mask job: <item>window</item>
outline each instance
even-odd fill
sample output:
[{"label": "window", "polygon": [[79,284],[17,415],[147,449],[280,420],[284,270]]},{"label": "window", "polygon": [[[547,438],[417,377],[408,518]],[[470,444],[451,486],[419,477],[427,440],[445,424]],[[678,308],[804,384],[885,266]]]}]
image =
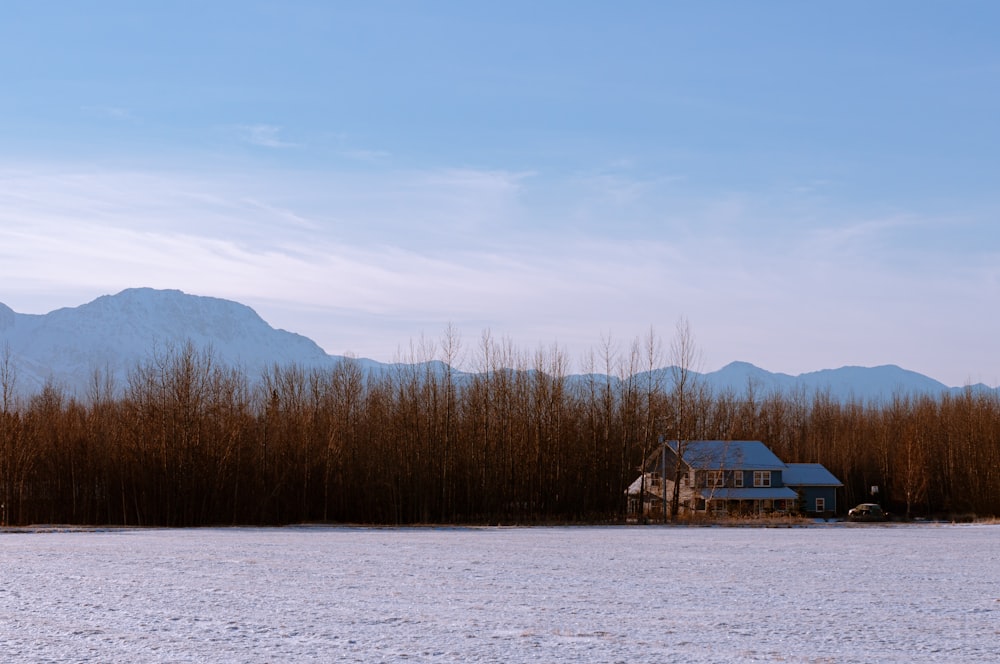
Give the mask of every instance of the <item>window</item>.
[{"label": "window", "polygon": [[733,486],[736,488],[742,488],[744,485],[744,479],[742,471],[734,471],[733,476]]},{"label": "window", "polygon": [[815,500],[815,512],[825,512],[825,498],[817,497]]},{"label": "window", "polygon": [[720,470],[711,470],[706,472],[706,487],[719,487],[724,486],[724,473]]},{"label": "window", "polygon": [[754,471],[753,479],[754,487],[771,487],[771,471]]}]

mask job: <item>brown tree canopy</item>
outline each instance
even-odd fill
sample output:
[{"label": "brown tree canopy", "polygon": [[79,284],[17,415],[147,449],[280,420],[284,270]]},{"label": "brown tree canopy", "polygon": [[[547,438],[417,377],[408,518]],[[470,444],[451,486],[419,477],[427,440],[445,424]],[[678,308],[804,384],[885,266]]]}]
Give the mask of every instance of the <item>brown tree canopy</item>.
[{"label": "brown tree canopy", "polygon": [[457,340],[449,336],[389,373],[368,376],[349,358],[327,372],[276,366],[263,377],[249,377],[188,346],[135,367],[126,386],[110,386],[98,373],[87,399],[72,399],[52,384],[28,399],[11,398],[5,369],[0,431],[0,520],[5,524],[51,523],[186,526],[217,524],[279,524],[309,522],[374,523],[378,524],[612,522],[625,520],[625,491],[650,447],[673,423],[683,420],[688,439],[758,439],[787,462],[821,462],[844,482],[841,507],[870,499],[870,486],[880,486],[880,502],[897,513],[1000,515],[1000,400],[967,390],[962,396],[918,397],[898,395],[883,403],[840,402],[823,393],[759,394],[751,384],[743,394],[692,392],[678,400],[670,381],[654,381],[644,372],[660,359],[660,345],[652,334],[621,357],[608,342],[588,358],[592,372],[570,380],[567,359],[558,347],[529,355],[484,333],[472,375],[452,372]]}]

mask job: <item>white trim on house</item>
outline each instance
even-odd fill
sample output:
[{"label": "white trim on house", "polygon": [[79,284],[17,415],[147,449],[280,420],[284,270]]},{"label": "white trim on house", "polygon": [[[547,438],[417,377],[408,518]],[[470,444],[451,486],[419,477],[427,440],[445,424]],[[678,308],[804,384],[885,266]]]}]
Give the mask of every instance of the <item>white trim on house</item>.
[{"label": "white trim on house", "polygon": [[[816,505],[815,496],[805,496],[802,486],[837,487],[843,485],[820,464],[785,464],[761,441],[714,441],[661,441],[661,447],[648,456],[643,466],[644,473],[637,478],[628,489],[630,513],[647,515],[664,514],[670,509],[674,488],[672,473],[678,449],[682,449],[683,472],[678,493],[678,511],[717,511],[721,506],[734,513],[762,513],[769,510],[794,512],[809,508],[805,501]],[[818,505],[818,511],[825,512],[831,502],[835,504],[835,496],[826,496]],[[794,489],[792,478],[797,479],[803,485]]]}]

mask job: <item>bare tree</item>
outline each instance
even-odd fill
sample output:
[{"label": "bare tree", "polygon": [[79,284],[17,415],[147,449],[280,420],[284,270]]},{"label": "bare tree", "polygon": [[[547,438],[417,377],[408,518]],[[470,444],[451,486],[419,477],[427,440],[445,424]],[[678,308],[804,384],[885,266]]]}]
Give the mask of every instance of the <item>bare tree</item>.
[{"label": "bare tree", "polygon": [[[647,474],[645,465],[655,439],[655,430],[661,417],[660,401],[659,397],[662,393],[662,374],[659,370],[663,360],[662,342],[651,325],[647,335],[641,341],[637,339],[633,346],[633,357],[642,354],[643,366],[643,389],[640,471],[639,506],[639,520],[645,522],[644,512]],[[665,493],[663,478],[659,478],[661,496]],[[627,459],[632,455],[627,455],[623,462],[623,471],[628,468]],[[625,440],[632,441],[631,436],[627,436]]]},{"label": "bare tree", "polygon": [[675,420],[676,445],[672,496],[669,514],[671,521],[676,522],[679,514],[680,493],[681,483],[684,471],[684,455],[686,446],[696,428],[695,400],[699,395],[698,375],[695,368],[700,365],[701,357],[693,336],[689,323],[685,317],[677,322],[675,335],[670,345],[669,358],[671,362],[670,373]]},{"label": "bare tree", "polygon": [[12,352],[8,343],[5,342],[2,354],[0,354],[0,396],[2,396],[2,410],[3,414],[9,413],[14,405],[15,391],[17,375],[16,367],[13,362]]},{"label": "bare tree", "polygon": [[10,482],[12,461],[13,416],[11,412],[13,405],[16,376],[16,370],[13,364],[11,350],[9,344],[5,343],[2,355],[0,359],[0,391],[2,391],[2,412],[0,412],[0,525],[6,525],[8,521],[8,511],[11,500],[11,486]]}]

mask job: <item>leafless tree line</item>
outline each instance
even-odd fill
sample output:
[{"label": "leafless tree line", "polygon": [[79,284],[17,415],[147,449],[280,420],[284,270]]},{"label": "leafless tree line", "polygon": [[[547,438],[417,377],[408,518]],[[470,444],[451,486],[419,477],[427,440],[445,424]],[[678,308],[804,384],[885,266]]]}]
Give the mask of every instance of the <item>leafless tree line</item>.
[{"label": "leafless tree line", "polygon": [[785,462],[821,462],[844,482],[841,507],[871,499],[871,486],[879,486],[878,500],[896,512],[1000,515],[1000,401],[993,393],[932,397],[898,395],[882,403],[841,402],[824,393],[762,394],[751,383],[743,393],[711,394],[685,374],[682,385],[659,372],[662,345],[652,332],[620,352],[608,339],[586,357],[584,376],[568,376],[569,360],[558,346],[528,354],[486,332],[472,353],[472,372],[456,373],[460,344],[450,330],[439,343],[422,342],[391,371],[367,374],[349,358],[326,371],[277,366],[254,380],[190,345],[137,366],[120,390],[98,371],[86,399],[73,399],[51,384],[29,398],[17,398],[9,352],[0,361],[0,520],[5,524],[53,523],[178,526],[315,522],[379,523],[519,523],[623,521],[627,504],[625,491],[659,438],[764,440]]}]

